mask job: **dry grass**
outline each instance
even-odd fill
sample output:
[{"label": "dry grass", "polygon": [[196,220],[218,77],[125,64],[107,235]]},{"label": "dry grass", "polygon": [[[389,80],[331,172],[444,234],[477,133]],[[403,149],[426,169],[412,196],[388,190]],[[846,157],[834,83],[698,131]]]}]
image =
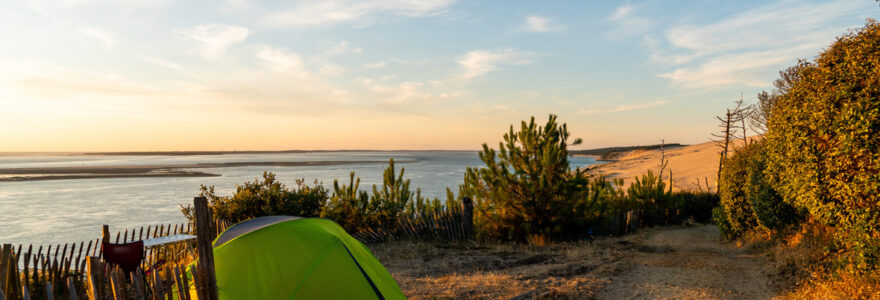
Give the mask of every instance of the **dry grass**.
[{"label": "dry grass", "polygon": [[620,272],[620,261],[612,238],[594,243],[578,242],[555,243],[542,247],[536,246],[501,244],[436,244],[413,242],[400,242],[371,245],[372,251],[392,274],[406,295],[412,299],[449,298],[508,298],[519,296],[526,298],[589,298],[594,296],[595,292],[607,283],[610,277]]},{"label": "dry grass", "polygon": [[836,270],[833,264],[837,254],[829,252],[828,245],[832,245],[833,228],[825,226],[814,221],[807,221],[798,228],[787,232],[773,232],[762,230],[750,232],[738,244],[766,254],[774,259],[776,272],[772,277],[781,299],[880,299],[880,274],[866,274],[849,270]]},{"label": "dry grass", "polygon": [[832,275],[822,272],[813,272],[810,279],[806,280],[804,284],[799,285],[796,289],[779,298],[786,299],[880,299],[880,275],[874,274],[860,274],[846,271],[842,271]]}]

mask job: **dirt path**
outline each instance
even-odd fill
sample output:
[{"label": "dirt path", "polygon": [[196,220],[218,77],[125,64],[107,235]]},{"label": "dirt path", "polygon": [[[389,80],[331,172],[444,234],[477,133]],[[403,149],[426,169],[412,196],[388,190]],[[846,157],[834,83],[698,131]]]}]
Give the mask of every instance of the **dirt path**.
[{"label": "dirt path", "polygon": [[595,296],[600,299],[768,299],[774,295],[767,275],[769,263],[766,259],[718,241],[719,233],[717,227],[708,225],[690,227],[657,229],[641,232],[619,242],[634,249],[629,257],[625,257],[626,268],[610,279],[610,283],[603,287]]}]

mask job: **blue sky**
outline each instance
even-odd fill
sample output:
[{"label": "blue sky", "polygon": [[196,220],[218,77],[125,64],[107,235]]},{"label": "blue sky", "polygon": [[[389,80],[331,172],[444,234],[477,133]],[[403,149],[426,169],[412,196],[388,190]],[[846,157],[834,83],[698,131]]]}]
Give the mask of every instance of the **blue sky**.
[{"label": "blue sky", "polygon": [[0,108],[0,151],[87,151],[265,149],[477,149],[484,141],[494,146],[508,126],[534,115],[541,121],[550,113],[558,114],[575,136],[585,138],[584,148],[666,142],[703,143],[715,128],[714,116],[742,95],[747,102],[754,101],[756,92],[769,89],[778,71],[802,59],[811,59],[840,35],[880,14],[876,1],[493,1],[467,2],[446,0],[304,1],[267,1],[89,0],[43,1],[6,1],[0,4]]}]

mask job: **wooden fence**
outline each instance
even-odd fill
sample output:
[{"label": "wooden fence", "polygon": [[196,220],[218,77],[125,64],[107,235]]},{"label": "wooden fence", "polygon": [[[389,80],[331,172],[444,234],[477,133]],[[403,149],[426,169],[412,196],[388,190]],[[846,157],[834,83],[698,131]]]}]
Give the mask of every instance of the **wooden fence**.
[{"label": "wooden fence", "polygon": [[649,227],[664,225],[670,225],[681,224],[686,217],[681,215],[679,210],[675,209],[655,208],[647,208],[643,209],[636,209],[625,212],[616,213],[602,218],[594,223],[592,235],[597,236],[619,236],[635,232],[639,229]]},{"label": "wooden fence", "polygon": [[[0,249],[0,300],[11,299],[76,299],[80,298],[99,299],[164,299],[173,292],[172,286],[187,286],[192,279],[186,277],[186,265],[199,256],[194,241],[174,243],[145,249],[144,259],[137,271],[127,274],[100,261],[102,239],[115,243],[124,243],[179,234],[192,234],[209,242],[231,225],[228,221],[214,219],[207,210],[208,223],[199,231],[193,223],[166,224],[121,230],[112,235],[106,225],[101,228],[102,238],[78,243],[49,245],[3,245]],[[188,299],[179,295],[178,299]]]},{"label": "wooden fence", "polygon": [[364,243],[373,243],[404,239],[411,240],[438,241],[465,241],[473,239],[473,207],[471,199],[464,197],[461,207],[451,207],[398,217],[394,223],[387,227],[369,228],[363,231],[352,234],[352,236]]}]

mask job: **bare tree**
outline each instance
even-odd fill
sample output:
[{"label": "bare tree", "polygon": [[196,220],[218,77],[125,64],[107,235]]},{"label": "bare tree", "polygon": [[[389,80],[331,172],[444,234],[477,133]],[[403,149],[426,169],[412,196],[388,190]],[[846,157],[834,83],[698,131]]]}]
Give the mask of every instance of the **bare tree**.
[{"label": "bare tree", "polygon": [[742,131],[742,135],[743,143],[744,147],[748,147],[748,130],[746,124],[746,119],[748,119],[754,109],[754,105],[743,105],[743,95],[741,92],[741,98],[735,102],[736,106],[735,114],[737,114],[736,118],[741,122],[740,128]]},{"label": "bare tree", "polygon": [[787,93],[795,82],[799,79],[800,74],[800,70],[809,65],[809,62],[801,61],[796,65],[779,72],[780,77],[773,82],[774,90],[770,93],[763,91],[757,95],[758,102],[753,107],[749,115],[749,123],[753,131],[758,134],[763,135],[767,130],[767,126],[772,110],[776,103],[779,97]]},{"label": "bare tree", "polygon": [[[659,173],[658,180],[662,182],[663,178],[663,173],[667,167],[669,162],[665,155],[665,148],[664,150],[665,143],[665,139],[661,139],[660,149],[661,155],[660,160],[658,164],[659,169]],[[668,169],[669,177],[669,191],[672,192],[672,169]]]},{"label": "bare tree", "polygon": [[740,100],[735,102],[736,106],[733,108],[727,108],[725,114],[722,116],[715,116],[720,121],[719,128],[721,128],[720,134],[713,133],[712,136],[716,138],[714,141],[721,149],[719,156],[719,162],[717,174],[716,192],[720,186],[721,171],[723,166],[724,161],[727,157],[730,149],[730,143],[736,138],[738,130],[742,129],[744,132],[745,130],[744,126],[739,128],[738,122],[744,122],[744,118],[748,107],[743,107],[742,97]]}]

